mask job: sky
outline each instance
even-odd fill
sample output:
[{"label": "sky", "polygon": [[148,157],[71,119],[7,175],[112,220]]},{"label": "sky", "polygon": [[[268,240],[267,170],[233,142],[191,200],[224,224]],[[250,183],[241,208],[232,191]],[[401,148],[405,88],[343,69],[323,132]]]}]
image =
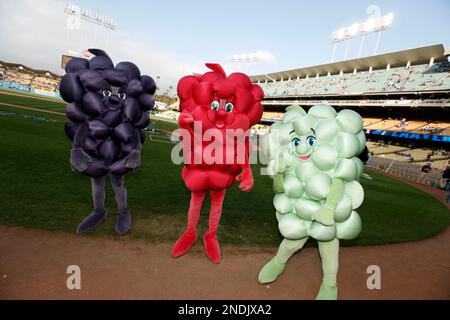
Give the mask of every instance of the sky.
[{"label": "sky", "polygon": [[[337,1],[267,0],[190,0],[138,1],[70,0],[66,1],[54,0],[0,0],[0,60],[24,64],[33,68],[50,70],[59,74],[64,73],[60,67],[61,55],[69,49],[78,52],[93,46],[105,49],[115,62],[126,60],[135,62],[144,73],[158,78],[160,88],[176,87],[177,80],[183,75],[205,71],[204,62],[220,62],[227,72],[239,71],[251,74],[260,74],[326,63],[330,62],[332,53],[331,32],[358,22],[363,22],[373,15],[383,15],[394,12],[393,27],[382,34],[378,53],[390,52],[441,43],[448,48],[450,44],[449,20],[450,14],[450,0],[343,0]],[[64,6],[67,2],[116,20],[118,29],[110,32],[85,21],[73,23],[64,12]],[[230,55],[260,52],[262,59],[259,63],[230,63]],[[363,56],[373,55],[377,34],[372,34],[365,38]],[[361,40],[353,39],[349,45],[348,58],[356,58]],[[345,43],[337,47],[335,60],[344,59]]]}]

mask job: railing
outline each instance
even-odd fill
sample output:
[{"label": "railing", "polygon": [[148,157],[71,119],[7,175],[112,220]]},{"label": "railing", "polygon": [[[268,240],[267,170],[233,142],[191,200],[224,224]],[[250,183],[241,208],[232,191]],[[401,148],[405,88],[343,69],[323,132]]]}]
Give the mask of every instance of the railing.
[{"label": "railing", "polygon": [[400,161],[373,156],[368,162],[367,165],[370,169],[399,176],[405,179],[426,184],[433,186],[437,185],[441,177],[442,172],[443,171],[433,167],[430,173],[423,175],[422,171],[421,173],[422,166],[404,161]]}]

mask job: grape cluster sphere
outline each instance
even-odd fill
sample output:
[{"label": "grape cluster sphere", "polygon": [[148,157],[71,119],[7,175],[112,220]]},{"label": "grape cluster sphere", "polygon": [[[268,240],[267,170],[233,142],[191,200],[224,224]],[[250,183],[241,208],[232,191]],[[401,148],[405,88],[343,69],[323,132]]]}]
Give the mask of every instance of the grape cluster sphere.
[{"label": "grape cluster sphere", "polygon": [[[364,165],[357,156],[364,150],[366,142],[365,134],[362,130],[363,122],[359,114],[351,110],[344,110],[337,112],[330,105],[321,104],[311,107],[307,112],[299,106],[292,106],[288,107],[282,121],[273,124],[263,147],[269,161],[268,165],[269,173],[274,180],[274,190],[276,194],[273,200],[279,229],[284,238],[294,240],[312,237],[320,241],[330,241],[336,238],[349,240],[358,236],[361,230],[361,219],[356,209],[361,206],[364,196],[363,188],[358,181],[363,171]],[[345,184],[345,191],[335,210],[334,217],[335,224],[325,225],[318,222],[313,219],[315,213],[324,206],[334,178],[342,179]]]},{"label": "grape cluster sphere", "polygon": [[140,145],[145,141],[144,129],[149,123],[148,111],[152,109],[155,103],[154,96],[156,85],[154,80],[149,76],[141,74],[139,68],[131,62],[121,62],[114,66],[112,60],[104,51],[96,49],[88,50],[96,56],[90,60],[79,58],[74,58],[65,66],[66,73],[61,80],[60,89],[61,96],[67,103],[66,112],[68,120],[65,124],[65,133],[74,142],[74,148],[81,148],[86,155],[88,165],[83,169],[82,173],[92,177],[100,177],[109,173],[116,174],[124,174],[131,169],[123,160],[134,150],[140,150]]}]

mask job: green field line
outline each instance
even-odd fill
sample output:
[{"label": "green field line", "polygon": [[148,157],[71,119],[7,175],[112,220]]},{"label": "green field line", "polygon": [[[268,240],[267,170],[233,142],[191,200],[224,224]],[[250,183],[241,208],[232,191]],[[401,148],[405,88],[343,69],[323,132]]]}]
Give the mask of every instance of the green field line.
[{"label": "green field line", "polygon": [[36,108],[21,106],[19,105],[11,104],[0,102],[0,105],[7,106],[15,108],[19,108],[22,109],[35,111],[45,113],[55,114],[60,115],[65,115],[65,113],[55,111],[47,110]]},{"label": "green field line", "polygon": [[51,97],[47,97],[42,95],[30,93],[15,91],[3,88],[0,88],[0,94],[14,95],[16,96],[28,98],[32,98],[34,99],[48,101],[60,103],[64,103],[64,102],[61,98]]}]

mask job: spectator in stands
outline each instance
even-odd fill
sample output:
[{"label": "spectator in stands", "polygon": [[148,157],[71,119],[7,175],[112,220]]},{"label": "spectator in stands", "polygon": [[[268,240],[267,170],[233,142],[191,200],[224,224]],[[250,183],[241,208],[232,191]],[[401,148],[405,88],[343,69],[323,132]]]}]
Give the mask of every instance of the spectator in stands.
[{"label": "spectator in stands", "polygon": [[427,163],[422,167],[420,177],[419,175],[418,183],[423,183],[426,177],[431,171],[432,170],[431,163]]},{"label": "spectator in stands", "polygon": [[450,178],[450,165],[447,165],[446,169],[442,172],[441,180],[443,180],[445,184],[445,185],[443,189],[448,191],[448,194],[446,200],[447,203],[450,203],[450,192],[449,188]]},{"label": "spectator in stands", "polygon": [[371,151],[368,156],[367,166],[369,167],[373,167],[373,161],[374,153],[375,152]]}]

